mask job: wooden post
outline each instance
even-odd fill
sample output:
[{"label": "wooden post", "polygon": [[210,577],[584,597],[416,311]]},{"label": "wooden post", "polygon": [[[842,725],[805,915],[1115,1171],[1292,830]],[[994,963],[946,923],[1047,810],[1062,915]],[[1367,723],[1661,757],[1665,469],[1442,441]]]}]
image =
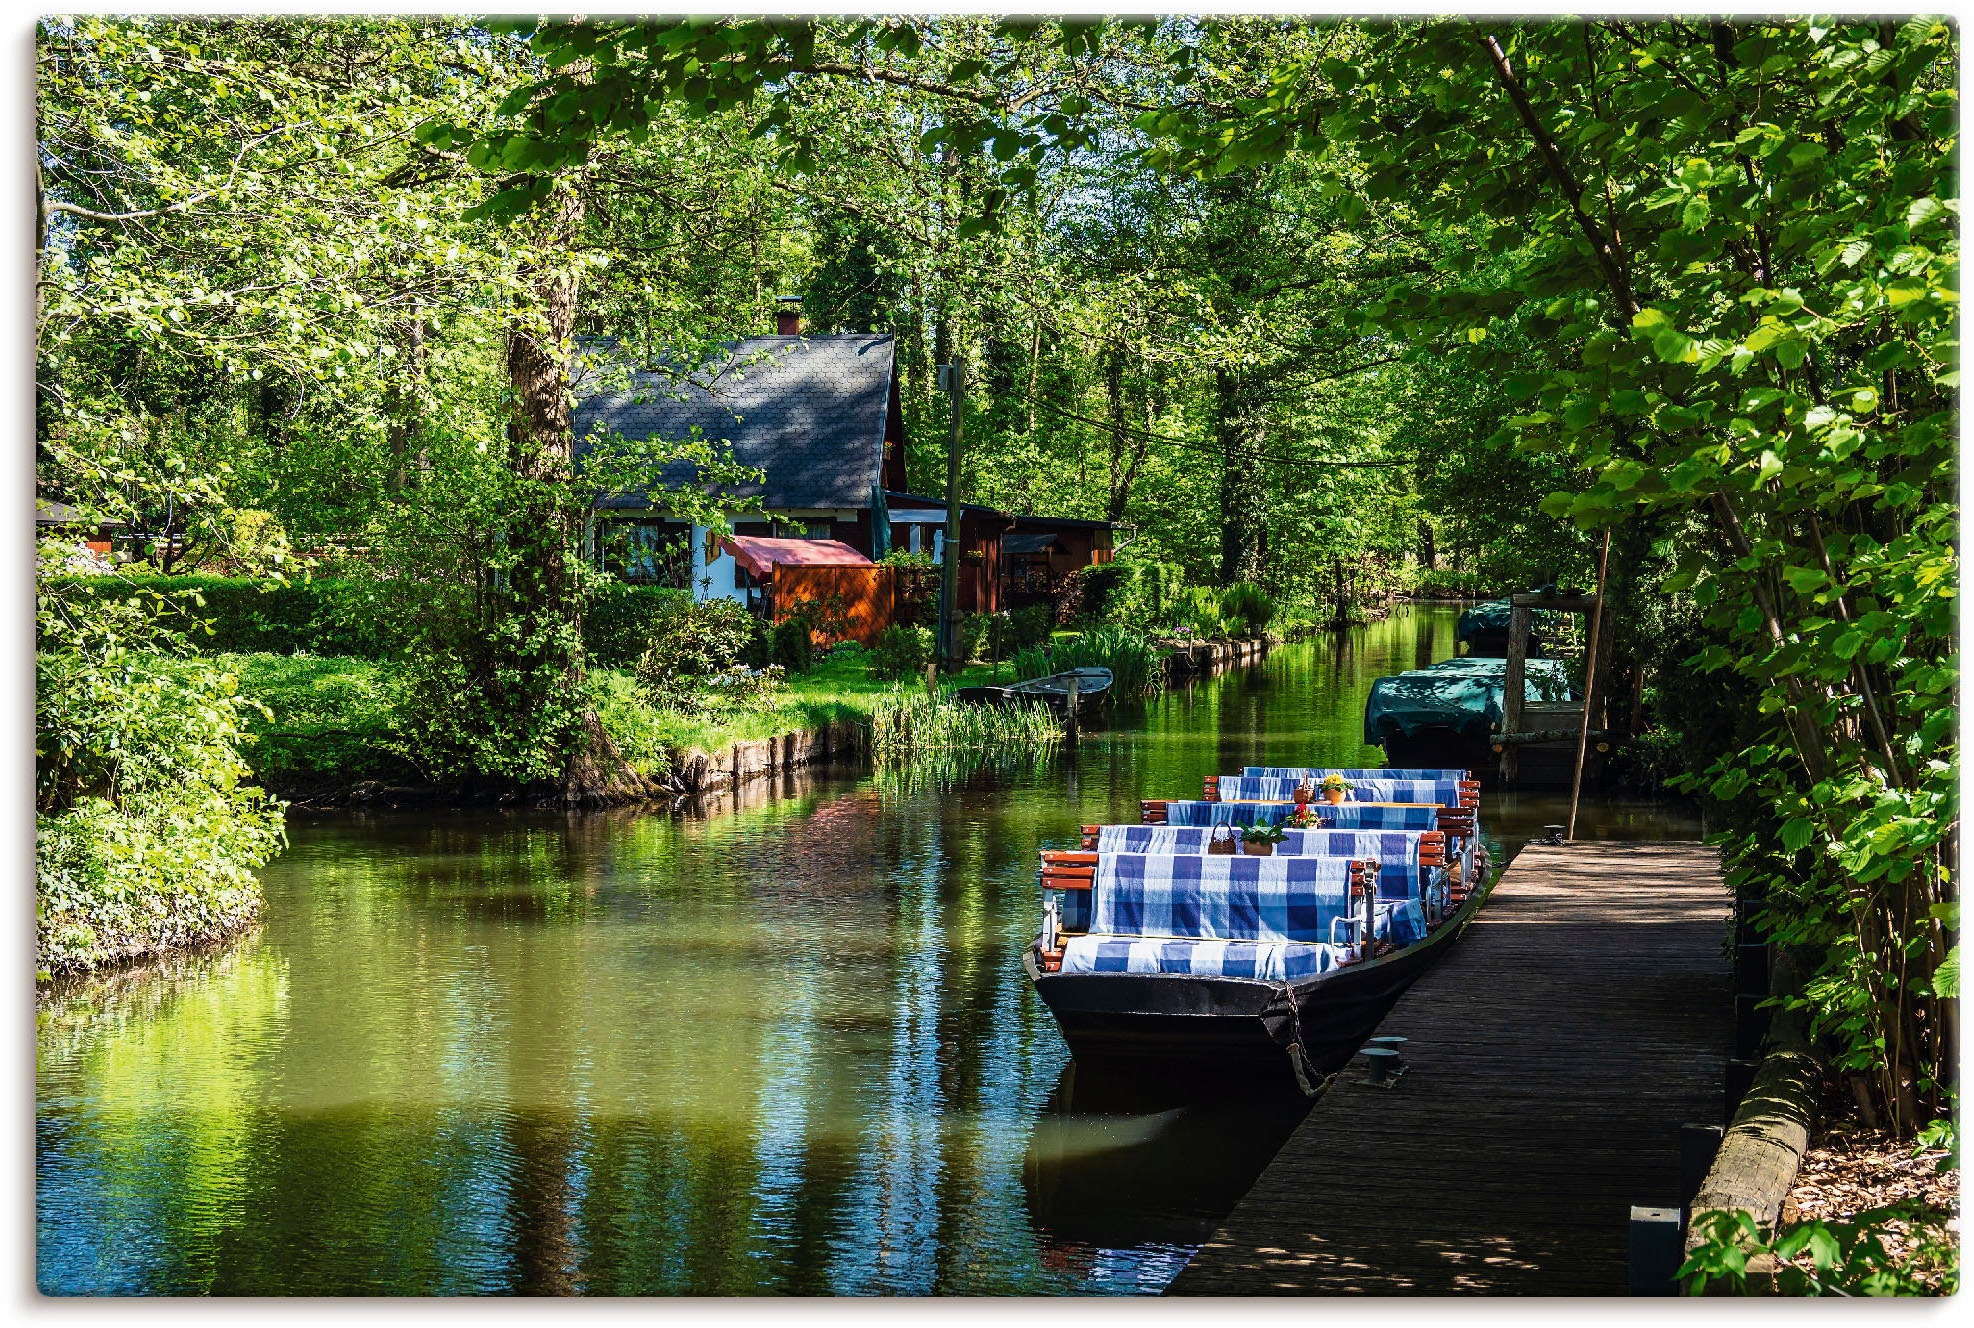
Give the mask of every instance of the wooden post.
[{"label": "wooden post", "polygon": [[1079,677],[1072,670],[1068,684],[1066,740],[1069,745],[1075,745],[1078,739]]},{"label": "wooden post", "polygon": [[1628,1246],[1628,1294],[1634,1296],[1675,1294],[1675,1274],[1683,1261],[1680,1208],[1633,1206],[1630,1211],[1630,1230]]},{"label": "wooden post", "polygon": [[1680,1129],[1681,1185],[1680,1194],[1682,1206],[1688,1208],[1701,1189],[1719,1151],[1725,1131],[1723,1125],[1702,1123],[1685,1123]]},{"label": "wooden post", "polygon": [[1585,659],[1585,677],[1582,720],[1576,752],[1570,806],[1565,837],[1573,840],[1586,757],[1600,653],[1600,635],[1607,584],[1608,557],[1611,540],[1611,528],[1606,525],[1600,554],[1596,600],[1591,613]]},{"label": "wooden post", "polygon": [[938,383],[949,395],[950,425],[947,488],[947,515],[942,562],[938,654],[950,667],[957,669],[966,662],[957,658],[956,603],[960,551],[961,507],[958,493],[964,401],[963,363],[938,365]]}]

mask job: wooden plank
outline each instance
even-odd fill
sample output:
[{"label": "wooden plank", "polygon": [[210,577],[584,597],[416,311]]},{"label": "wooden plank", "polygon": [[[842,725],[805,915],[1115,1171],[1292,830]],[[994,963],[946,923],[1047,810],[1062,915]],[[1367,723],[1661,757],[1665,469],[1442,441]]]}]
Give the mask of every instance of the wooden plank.
[{"label": "wooden plank", "polygon": [[1402,998],[1379,1032],[1404,1037],[1410,1072],[1394,1091],[1339,1080],[1315,1106],[1246,1196],[1170,1287],[1169,1294],[1626,1294],[1632,1206],[1678,1206],[1682,1192],[1680,1131],[1687,1123],[1720,1118],[1722,1073],[1732,1042],[1731,974],[1720,941],[1732,907],[1714,850],[1692,843],[1579,843],[1524,848],[1455,950]]}]

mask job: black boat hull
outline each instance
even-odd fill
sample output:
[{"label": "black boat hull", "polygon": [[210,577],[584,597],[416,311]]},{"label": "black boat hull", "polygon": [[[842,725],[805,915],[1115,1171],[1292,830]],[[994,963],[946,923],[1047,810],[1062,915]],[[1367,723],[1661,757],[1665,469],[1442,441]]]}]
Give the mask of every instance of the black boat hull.
[{"label": "black boat hull", "polygon": [[1325,1075],[1347,1063],[1412,983],[1445,955],[1486,897],[1483,888],[1422,942],[1365,964],[1351,964],[1298,984],[1178,974],[1047,973],[1040,970],[1036,949],[1031,946],[1023,963],[1076,1058],[1100,1061],[1209,1064],[1218,1067],[1281,1067],[1292,1043],[1299,1045],[1307,1067]]}]

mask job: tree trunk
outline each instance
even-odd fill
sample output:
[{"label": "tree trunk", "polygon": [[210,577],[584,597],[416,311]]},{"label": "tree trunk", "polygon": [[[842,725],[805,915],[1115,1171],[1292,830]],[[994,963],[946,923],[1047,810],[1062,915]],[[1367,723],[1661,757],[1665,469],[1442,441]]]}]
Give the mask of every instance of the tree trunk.
[{"label": "tree trunk", "polygon": [[391,469],[388,482],[389,493],[400,494],[406,489],[413,442],[419,431],[425,359],[425,328],[422,303],[414,301],[409,317],[400,322],[396,330],[404,358],[401,370],[393,376],[386,389],[384,406],[388,424],[388,444],[391,456]]},{"label": "tree trunk", "polygon": [[578,271],[567,258],[584,216],[580,196],[566,185],[554,204],[541,244],[560,259],[534,273],[534,307],[510,325],[506,341],[506,368],[513,399],[508,428],[510,465],[522,482],[508,537],[519,552],[509,575],[505,606],[516,621],[520,658],[514,661],[525,680],[521,702],[537,711],[526,728],[550,727],[556,749],[565,754],[558,794],[563,805],[604,805],[644,794],[645,783],[623,760],[583,696],[587,663],[582,643],[583,593],[580,564],[587,511],[573,488],[573,438],[569,378],[579,287]]},{"label": "tree trunk", "polygon": [[1254,459],[1261,446],[1261,426],[1248,382],[1232,369],[1220,368],[1215,371],[1215,427],[1222,458],[1221,489],[1221,575],[1224,584],[1260,580],[1265,566],[1266,514],[1261,463]]}]

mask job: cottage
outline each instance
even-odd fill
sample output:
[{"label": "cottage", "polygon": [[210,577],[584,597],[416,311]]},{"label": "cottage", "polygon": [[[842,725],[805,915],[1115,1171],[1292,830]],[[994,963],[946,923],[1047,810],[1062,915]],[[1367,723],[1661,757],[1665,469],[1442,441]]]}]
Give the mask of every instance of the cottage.
[{"label": "cottage", "polygon": [[[737,464],[762,472],[762,481],[736,490],[735,497],[760,499],[761,512],[734,512],[730,540],[668,514],[663,491],[693,483],[696,471],[687,463],[668,467],[649,490],[609,497],[598,503],[592,546],[601,564],[629,581],[689,588],[700,599],[728,597],[771,612],[765,592],[780,568],[868,566],[895,548],[943,556],[944,500],[911,492],[907,484],[895,339],[867,333],[802,335],[797,313],[784,311],[776,335],[733,341],[682,382],[667,374],[634,373],[626,385],[593,391],[576,405],[575,426],[580,441],[602,428],[631,439],[701,437],[728,445]],[[968,503],[962,508],[959,612],[994,611],[1043,596],[1050,578],[1110,556],[1110,528],[1106,523],[1022,516]],[[1012,561],[1002,547],[1007,536],[1028,537]],[[578,441],[579,462],[589,446]]]}]

